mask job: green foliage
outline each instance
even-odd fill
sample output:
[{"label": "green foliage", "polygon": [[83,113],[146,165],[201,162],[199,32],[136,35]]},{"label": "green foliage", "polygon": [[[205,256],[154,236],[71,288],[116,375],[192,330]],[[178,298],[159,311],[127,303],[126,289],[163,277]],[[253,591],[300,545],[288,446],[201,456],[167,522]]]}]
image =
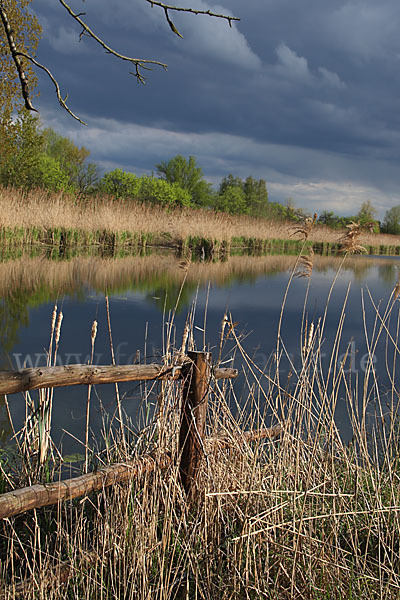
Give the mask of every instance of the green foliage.
[{"label": "green foliage", "polygon": [[40,162],[40,157],[44,148],[44,139],[39,127],[39,118],[32,116],[26,109],[21,109],[18,118],[14,121],[10,121],[6,128],[3,122],[3,127],[1,131],[1,142],[2,150],[0,156],[0,183],[6,186],[22,187],[28,189],[32,187],[32,180]]},{"label": "green foliage", "polygon": [[55,192],[64,191],[72,193],[74,192],[74,188],[71,184],[67,173],[63,171],[59,162],[54,158],[46,154],[40,154],[34,170],[31,175],[30,183],[30,187],[43,188]]},{"label": "green foliage", "polygon": [[236,185],[225,187],[225,188],[222,194],[221,193],[216,197],[215,206],[215,210],[232,214],[243,214],[247,213],[247,209],[246,200],[245,194],[242,188]]},{"label": "green foliage", "polygon": [[177,183],[170,183],[166,180],[143,176],[140,180],[141,181],[139,197],[141,201],[156,203],[166,207],[169,206],[173,207],[176,206],[191,206],[191,196],[188,190],[183,188]]},{"label": "green foliage", "polygon": [[338,221],[339,217],[332,211],[323,210],[320,214],[318,218],[318,223],[325,225],[329,227],[337,228],[338,226]]},{"label": "green foliage", "polygon": [[359,223],[363,226],[367,226],[375,233],[379,233],[380,229],[379,223],[375,219],[377,210],[373,206],[370,200],[364,202],[361,207],[354,220]]},{"label": "green foliage", "polygon": [[43,133],[44,139],[44,152],[58,163],[61,171],[67,178],[68,184],[68,188],[76,192],[80,195],[85,194],[92,189],[98,177],[97,166],[93,163],[87,163],[87,159],[91,152],[84,147],[78,147],[69,139],[60,135],[51,129],[45,129]]},{"label": "green foliage", "polygon": [[138,177],[132,173],[122,171],[121,169],[117,169],[104,175],[97,187],[97,191],[109,194],[116,199],[131,199],[158,204],[166,207],[191,206],[191,196],[188,190],[183,189],[176,183],[170,183],[165,180],[146,176]]},{"label": "green foliage", "polygon": [[337,215],[332,211],[323,211],[319,216],[317,223],[336,229],[343,229],[352,222],[358,222],[358,217],[356,216],[344,217]]},{"label": "green foliage", "polygon": [[382,232],[396,235],[400,235],[400,205],[396,205],[387,211],[383,220],[381,228]]},{"label": "green foliage", "polygon": [[235,177],[231,174],[229,174],[229,175],[223,178],[220,184],[219,189],[219,195],[223,195],[227,188],[231,187],[235,187],[239,188],[243,190],[243,182],[241,178],[239,177]]},{"label": "green foliage", "polygon": [[59,135],[51,129],[41,130],[39,119],[24,109],[21,109],[18,119],[9,123],[7,128],[1,130],[2,152],[0,156],[0,183],[6,186],[20,187],[25,189],[42,188],[52,191],[65,191],[82,195],[91,190],[97,178],[97,167],[93,164],[85,162],[90,152],[86,149],[78,147],[70,140]]},{"label": "green foliage", "polygon": [[260,216],[265,215],[268,208],[268,194],[265,179],[255,180],[250,176],[244,181],[243,190],[245,195],[247,208],[249,213],[255,216]]},{"label": "green foliage", "polygon": [[254,216],[270,216],[269,211],[268,194],[265,181],[263,179],[257,180],[250,176],[244,181],[240,178],[230,174],[222,179],[219,190],[214,202],[214,210],[227,212],[231,214],[248,214]]},{"label": "green foliage", "polygon": [[362,225],[376,221],[375,220],[376,210],[373,206],[370,200],[364,202],[356,216],[356,220]]},{"label": "green foliage", "polygon": [[345,217],[337,215],[332,211],[328,211],[326,210],[321,212],[318,219],[318,223],[336,229],[342,229],[353,222],[359,223],[363,226],[369,226],[372,231],[376,233],[380,232],[379,222],[375,220],[376,211],[369,200],[363,203],[358,213],[353,216]]},{"label": "green foliage", "polygon": [[196,160],[194,156],[190,156],[188,160],[181,155],[177,155],[168,162],[164,161],[156,165],[158,174],[171,184],[176,183],[183,189],[188,191],[190,195],[192,204],[196,206],[205,206],[209,205],[212,194],[210,184],[204,180],[202,169],[196,165]]},{"label": "green foliage", "polygon": [[116,169],[105,174],[99,182],[97,187],[97,191],[108,194],[116,199],[125,198],[138,199],[141,182],[139,177],[138,177],[132,173],[123,171],[120,169]]}]

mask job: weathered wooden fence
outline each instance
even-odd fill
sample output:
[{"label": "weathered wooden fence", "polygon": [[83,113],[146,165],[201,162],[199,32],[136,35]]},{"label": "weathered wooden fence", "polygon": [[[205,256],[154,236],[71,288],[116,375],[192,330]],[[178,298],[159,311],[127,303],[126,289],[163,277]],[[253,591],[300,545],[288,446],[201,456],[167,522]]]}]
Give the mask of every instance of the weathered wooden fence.
[{"label": "weathered wooden fence", "polygon": [[[18,371],[0,371],[0,394],[8,394],[42,388],[89,384],[183,378],[183,387],[179,443],[179,467],[181,482],[190,501],[197,488],[198,476],[206,446],[215,445],[225,446],[230,443],[228,439],[222,438],[205,439],[206,412],[211,379],[232,379],[238,376],[237,369],[219,368],[213,369],[211,365],[211,354],[203,352],[188,352],[187,358],[181,365],[169,367],[154,364],[148,365],[104,366],[74,365],[25,369]],[[48,484],[38,484],[8,492],[0,495],[0,519],[19,514],[31,509],[53,504],[83,496],[119,482],[123,482],[153,471],[156,464],[163,469],[171,465],[171,458],[166,453],[157,459],[151,453],[121,464],[114,464],[85,475]],[[255,431],[243,432],[242,436],[249,441],[264,438],[274,438],[280,435],[282,431],[280,425],[272,428]]]}]

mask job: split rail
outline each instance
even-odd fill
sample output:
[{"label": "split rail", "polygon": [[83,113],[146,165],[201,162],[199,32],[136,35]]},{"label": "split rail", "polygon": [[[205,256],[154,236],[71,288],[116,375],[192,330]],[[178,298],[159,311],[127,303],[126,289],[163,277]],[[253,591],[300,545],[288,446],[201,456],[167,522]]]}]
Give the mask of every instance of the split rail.
[{"label": "split rail", "polygon": [[[175,379],[183,379],[183,387],[179,439],[179,464],[180,480],[190,502],[196,490],[205,447],[211,444],[226,446],[231,442],[225,438],[206,439],[206,416],[209,391],[211,379],[235,379],[239,371],[231,368],[212,368],[211,363],[211,354],[206,352],[189,352],[181,365],[166,367],[158,364],[113,366],[73,365],[24,369],[19,371],[0,371],[0,394],[11,394],[35,389],[86,384],[90,385],[106,383]],[[47,484],[38,484],[4,493],[0,497],[0,519],[10,517],[30,510],[84,496],[120,482],[129,481],[142,475],[153,471],[156,465],[163,470],[171,464],[171,457],[166,454],[156,458],[154,454],[147,454],[123,463],[113,464],[81,476]],[[248,441],[265,438],[277,438],[282,432],[280,425],[255,431],[242,432],[242,438]]]}]

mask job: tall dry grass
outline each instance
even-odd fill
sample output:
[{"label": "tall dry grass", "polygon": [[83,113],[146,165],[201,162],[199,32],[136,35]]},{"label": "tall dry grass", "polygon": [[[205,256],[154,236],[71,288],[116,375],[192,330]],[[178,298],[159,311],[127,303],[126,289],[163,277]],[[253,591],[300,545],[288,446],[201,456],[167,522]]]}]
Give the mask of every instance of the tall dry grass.
[{"label": "tall dry grass", "polygon": [[[155,390],[160,409],[151,424],[137,437],[126,423],[127,454],[118,440],[111,440],[105,423],[105,450],[97,456],[99,463],[128,460],[133,454],[151,449],[159,456],[169,451],[173,463],[167,472],[157,468],[153,474],[58,507],[34,511],[2,522],[0,532],[0,569],[3,598],[144,599],[272,599],[370,599],[391,600],[400,597],[400,451],[398,366],[400,319],[397,285],[388,299],[378,305],[367,290],[361,298],[368,354],[364,370],[358,375],[349,370],[351,355],[339,359],[348,342],[345,337],[345,304],[327,363],[322,358],[329,294],[325,312],[307,321],[305,308],[299,301],[299,360],[294,364],[285,352],[285,340],[278,334],[276,354],[265,369],[260,369],[247,354],[230,315],[225,315],[221,335],[221,356],[238,352],[245,364],[246,395],[238,397],[232,384],[213,384],[210,396],[207,434],[211,437],[223,436],[231,441],[227,447],[205,447],[201,489],[194,504],[188,505],[179,482],[177,467],[180,388],[179,382],[160,382]],[[277,423],[285,429],[280,440],[247,442],[240,432]],[[335,414],[339,402],[347,406],[352,435],[351,443],[344,443],[337,426]],[[383,341],[383,357],[390,383],[387,389],[380,388],[374,357]],[[373,321],[367,321],[367,302],[375,310]],[[16,475],[10,474],[8,485],[18,485]],[[291,364],[290,376],[284,376],[286,361]],[[310,279],[305,278],[305,303]],[[173,354],[178,349],[170,347],[166,353]],[[297,273],[298,259],[291,274]]]},{"label": "tall dry grass", "polygon": [[[293,235],[293,223],[264,219],[258,219],[246,216],[233,216],[208,210],[195,210],[183,209],[166,211],[157,206],[113,200],[107,197],[90,199],[87,203],[77,202],[72,198],[61,193],[49,195],[43,191],[34,191],[27,193],[17,190],[0,187],[0,227],[13,227],[65,228],[88,231],[108,230],[116,232],[125,231],[162,235],[169,234],[166,239],[183,240],[190,236],[197,236],[219,240],[229,240],[233,237],[240,237],[264,239],[287,239]],[[399,236],[379,235],[363,232],[360,239],[362,243],[369,245],[400,245]],[[339,236],[338,232],[324,226],[319,226],[310,233],[309,240],[314,241],[336,243]]]}]

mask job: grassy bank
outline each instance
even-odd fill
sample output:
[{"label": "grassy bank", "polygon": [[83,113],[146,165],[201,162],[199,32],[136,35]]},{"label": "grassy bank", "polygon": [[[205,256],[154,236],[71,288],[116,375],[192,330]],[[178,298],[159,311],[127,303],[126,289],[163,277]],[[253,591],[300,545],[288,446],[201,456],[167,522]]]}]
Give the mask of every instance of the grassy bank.
[{"label": "grassy bank", "polygon": [[[307,320],[299,299],[299,363],[285,376],[285,340],[278,335],[275,355],[265,370],[260,370],[247,354],[228,314],[225,318],[215,362],[239,352],[245,364],[246,391],[239,397],[230,383],[212,384],[207,423],[208,437],[226,436],[231,442],[227,447],[204,447],[201,489],[194,503],[188,506],[179,482],[177,467],[179,412],[181,389],[179,381],[159,382],[145,391],[137,389],[138,397],[145,396],[142,429],[124,419],[113,428],[104,417],[104,450],[96,452],[94,444],[89,448],[93,466],[118,461],[152,450],[158,458],[168,451],[173,462],[167,471],[157,468],[154,473],[56,508],[45,508],[4,520],[0,525],[0,597],[8,598],[135,599],[273,600],[392,599],[400,597],[400,441],[397,367],[399,356],[399,283],[388,298],[375,308],[375,318],[364,324],[369,350],[364,370],[358,375],[351,370],[351,356],[339,359],[349,346],[343,334],[345,326],[345,305],[332,348],[324,348],[326,311]],[[3,491],[56,476],[63,460],[48,444],[49,460],[40,462],[40,413],[27,398],[27,427],[17,435],[22,460],[14,461],[6,452],[0,456],[0,486]],[[280,423],[285,431],[277,441],[246,442],[240,432]],[[346,404],[352,433],[350,443],[343,443],[334,416],[339,403]],[[387,366],[390,385],[382,390],[375,371],[378,348],[384,353],[377,359]],[[158,407],[153,421],[146,421],[146,404],[153,402]],[[168,362],[182,350],[179,343],[167,347]],[[363,315],[375,302],[366,293],[362,305]],[[192,350],[194,336],[188,334],[188,346]],[[307,279],[303,290],[307,299]]]},{"label": "grassy bank", "polygon": [[[187,209],[166,211],[157,206],[114,201],[109,198],[92,198],[86,202],[78,202],[61,194],[49,196],[43,192],[32,192],[26,195],[20,191],[0,188],[0,243],[17,246],[38,244],[54,245],[58,248],[74,246],[98,245],[116,249],[125,247],[144,248],[149,245],[194,249],[200,254],[223,256],[237,249],[248,249],[253,252],[283,251],[297,253],[299,248],[294,233],[293,223],[240,216],[233,216],[208,210],[195,210]],[[396,236],[363,232],[360,241],[371,254],[400,254],[400,239]],[[320,253],[329,254],[335,250],[340,232],[319,225],[310,233],[309,242],[321,244]]]}]

